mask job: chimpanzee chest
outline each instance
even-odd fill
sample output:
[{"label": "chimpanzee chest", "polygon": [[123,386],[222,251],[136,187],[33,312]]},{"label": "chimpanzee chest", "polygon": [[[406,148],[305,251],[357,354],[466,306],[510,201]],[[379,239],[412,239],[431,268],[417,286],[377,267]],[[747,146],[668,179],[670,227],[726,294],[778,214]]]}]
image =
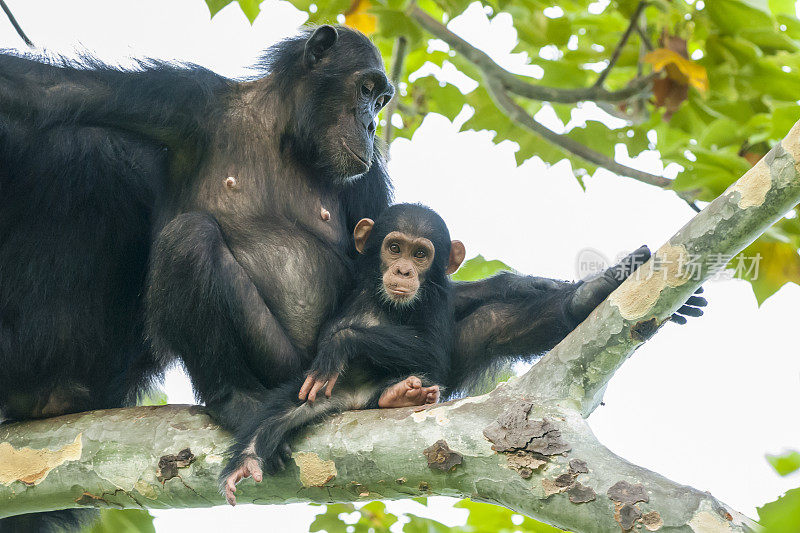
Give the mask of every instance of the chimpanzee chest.
[{"label": "chimpanzee chest", "polygon": [[228,243],[237,260],[247,272],[266,304],[298,348],[309,351],[314,348],[318,332],[323,322],[329,318],[341,300],[351,281],[351,271],[345,254],[347,241],[344,224],[340,230],[335,228],[327,234],[297,221],[293,224],[283,217],[262,217],[249,231],[238,233],[236,238]]}]

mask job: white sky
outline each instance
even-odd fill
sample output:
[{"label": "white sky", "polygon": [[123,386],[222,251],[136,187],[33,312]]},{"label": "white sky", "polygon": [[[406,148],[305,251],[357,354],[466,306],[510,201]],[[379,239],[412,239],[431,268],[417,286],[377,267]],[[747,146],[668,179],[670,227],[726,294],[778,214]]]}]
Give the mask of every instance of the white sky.
[{"label": "white sky", "polygon": [[[589,420],[599,439],[620,456],[710,493],[755,518],[755,507],[800,484],[800,476],[780,479],[765,461],[764,454],[800,447],[800,353],[796,332],[800,286],[786,286],[759,309],[748,285],[739,281],[719,281],[705,285],[710,305],[705,317],[683,327],[669,326],[634,354],[611,381],[604,402]],[[447,221],[453,235],[466,243],[469,257],[478,254],[502,260],[525,273],[568,279],[575,278],[575,261],[580,250],[589,246],[612,258],[645,243],[656,249],[692,216],[693,212],[673,195],[603,171],[586,180],[587,190],[583,193],[564,162],[549,169],[536,159],[516,168],[511,141],[494,147],[487,132],[457,132],[457,128],[441,116],[429,115],[411,141],[401,139],[392,143],[390,167],[398,201],[420,201],[439,211]],[[49,52],[68,55],[87,50],[106,61],[125,63],[127,58],[144,56],[194,62],[229,76],[243,76],[262,49],[281,37],[292,34],[305,17],[289,5],[271,0],[262,3],[262,14],[251,27],[235,3],[210,20],[203,0],[112,2],[106,0],[42,1],[6,0],[30,38]],[[287,506],[244,506],[155,512],[158,532],[234,530],[269,524],[272,531],[305,531],[319,508],[295,503]],[[506,67],[521,70],[525,58],[508,54],[515,42],[509,16],[497,18],[491,25],[475,5],[466,16],[455,20],[451,27],[482,47]],[[464,520],[464,511],[450,509],[451,499],[435,498],[427,510],[413,502],[390,502],[389,510],[406,510],[454,524]],[[165,383],[171,403],[185,403],[193,400],[185,376],[173,370]],[[9,23],[0,15],[0,48],[21,46]],[[658,173],[661,169],[656,154],[645,154],[633,164]],[[589,108],[580,118],[596,112]]]}]

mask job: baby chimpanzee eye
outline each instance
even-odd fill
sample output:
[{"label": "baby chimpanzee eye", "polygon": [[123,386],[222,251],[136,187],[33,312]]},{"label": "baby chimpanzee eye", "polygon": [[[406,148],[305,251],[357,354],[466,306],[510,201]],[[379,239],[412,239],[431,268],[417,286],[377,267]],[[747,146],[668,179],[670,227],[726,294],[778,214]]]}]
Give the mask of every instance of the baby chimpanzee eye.
[{"label": "baby chimpanzee eye", "polygon": [[415,253],[415,257],[420,259],[425,258],[427,254],[425,250],[420,249]]},{"label": "baby chimpanzee eye", "polygon": [[398,244],[397,243],[393,243],[389,245],[389,250],[394,253],[400,253],[400,248]]}]

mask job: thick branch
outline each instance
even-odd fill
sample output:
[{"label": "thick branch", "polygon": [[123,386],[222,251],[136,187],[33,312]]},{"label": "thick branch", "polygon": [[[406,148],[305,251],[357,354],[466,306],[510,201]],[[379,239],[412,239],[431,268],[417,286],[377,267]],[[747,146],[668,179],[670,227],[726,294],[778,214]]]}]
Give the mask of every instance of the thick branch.
[{"label": "thick branch", "polygon": [[626,176],[648,184],[664,188],[668,187],[673,183],[670,179],[650,173],[638,170],[621,164],[611,158],[593,150],[565,135],[556,133],[538,122],[511,98],[498,83],[491,79],[487,79],[487,89],[498,106],[515,122],[532,132],[588,162],[606,169],[619,175]]},{"label": "thick branch", "polygon": [[431,34],[447,43],[451,48],[477,66],[487,78],[496,78],[506,90],[520,96],[535,100],[562,103],[575,103],[583,101],[604,102],[617,102],[624,101],[644,92],[649,91],[654,75],[644,76],[631,81],[627,87],[616,91],[609,91],[599,86],[579,89],[569,89],[549,87],[531,84],[504,69],[496,63],[484,52],[476,48],[435,20],[413,3],[408,11],[409,16]]},{"label": "thick branch", "polygon": [[723,194],[705,208],[667,242],[642,269],[627,280],[580,325],[514,385],[522,391],[529,391],[542,401],[573,400],[584,416],[588,416],[600,402],[607,383],[616,371],[640,344],[647,340],[697,288],[800,201],[800,121],[780,143]]},{"label": "thick branch", "polygon": [[[237,497],[240,502],[272,504],[302,501],[326,502],[408,498],[435,494],[470,498],[497,503],[572,531],[615,531],[615,502],[605,493],[619,481],[642,485],[650,502],[635,504],[640,513],[656,511],[663,524],[676,527],[691,523],[717,524],[738,532],[748,521],[704,492],[676,484],[656,474],[627,463],[598,443],[578,413],[564,413],[551,407],[532,407],[531,419],[548,419],[571,451],[542,457],[544,461],[523,476],[510,466],[516,454],[497,454],[482,433],[508,406],[518,410],[527,406],[502,386],[489,395],[443,404],[422,413],[407,409],[348,412],[314,428],[295,443],[294,463],[283,473],[257,484],[250,479],[240,484]],[[147,508],[208,507],[225,503],[217,491],[217,478],[224,460],[222,454],[231,441],[198,407],[168,406],[99,411],[0,427],[0,516],[70,507]],[[595,493],[594,501],[573,504],[567,492],[552,493],[556,478],[570,471],[570,460],[585,461],[588,472],[574,475],[574,480]],[[441,439],[462,458],[462,463],[448,472],[430,468],[424,450]],[[194,459],[170,466],[170,458],[188,447]],[[157,477],[160,462],[162,475],[163,485]]]}]

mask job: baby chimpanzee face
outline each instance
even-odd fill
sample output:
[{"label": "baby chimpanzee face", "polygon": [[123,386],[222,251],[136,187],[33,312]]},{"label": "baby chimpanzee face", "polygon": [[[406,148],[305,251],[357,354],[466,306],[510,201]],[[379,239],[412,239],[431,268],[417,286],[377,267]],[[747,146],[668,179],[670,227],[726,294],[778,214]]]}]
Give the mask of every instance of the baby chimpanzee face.
[{"label": "baby chimpanzee face", "polygon": [[447,276],[456,271],[465,257],[464,245],[459,241],[451,241],[447,226],[438,214],[426,207],[416,204],[396,204],[385,210],[376,222],[366,218],[359,221],[354,230],[354,242],[357,251],[365,257],[362,263],[362,273],[367,275],[364,282],[370,284],[374,283],[382,301],[393,306],[409,306],[427,292],[426,286],[433,285],[441,288],[447,284]]},{"label": "baby chimpanzee face", "polygon": [[380,252],[383,289],[386,296],[396,304],[409,304],[416,298],[418,290],[434,260],[436,251],[433,244],[428,238],[410,235],[399,231],[393,231],[384,238]]}]

